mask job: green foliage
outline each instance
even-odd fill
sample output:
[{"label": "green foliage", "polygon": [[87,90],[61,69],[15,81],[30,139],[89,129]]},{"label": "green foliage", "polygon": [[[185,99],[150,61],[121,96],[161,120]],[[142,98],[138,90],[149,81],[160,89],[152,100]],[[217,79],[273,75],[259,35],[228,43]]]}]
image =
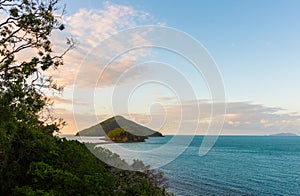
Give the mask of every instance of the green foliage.
[{"label": "green foliage", "polygon": [[144,136],[140,136],[134,135],[127,131],[122,128],[117,128],[107,133],[107,137],[113,141],[122,142],[141,142],[146,141],[144,140],[148,138]]},{"label": "green foliage", "polygon": [[94,148],[95,145],[91,144],[86,144],[91,151],[92,152],[93,152],[95,156],[99,159],[103,161],[107,164],[116,168],[121,168],[125,170],[130,170],[131,168],[129,164],[122,159],[120,157],[118,154],[114,153],[109,150],[105,148],[99,147]]},{"label": "green foliage", "polygon": [[[24,156],[18,161],[11,161],[7,168],[1,168],[0,183],[0,192],[5,195],[9,195],[13,193],[17,195],[21,195],[26,192],[26,195],[119,195],[142,195],[148,193],[153,193],[153,195],[165,195],[165,189],[152,182],[158,180],[157,176],[151,176],[150,173],[154,174],[154,171],[149,170],[141,172],[137,171],[121,170],[110,166],[102,162],[98,159],[82,144],[76,141],[69,141],[50,136],[43,133],[44,137],[35,136],[35,141],[40,145],[24,146],[26,151],[33,151],[28,156]],[[128,169],[141,165],[140,171],[148,168],[139,161],[135,161],[135,166],[130,166],[117,155],[106,149],[100,148],[98,152],[102,157],[109,157],[121,164],[126,164]],[[37,135],[40,133],[36,132]]]},{"label": "green foliage", "polygon": [[42,191],[44,190],[32,190],[34,189],[28,186],[23,186],[21,187],[16,187],[13,192],[13,195],[18,196],[52,196],[56,195],[52,192],[47,192],[49,193]]}]

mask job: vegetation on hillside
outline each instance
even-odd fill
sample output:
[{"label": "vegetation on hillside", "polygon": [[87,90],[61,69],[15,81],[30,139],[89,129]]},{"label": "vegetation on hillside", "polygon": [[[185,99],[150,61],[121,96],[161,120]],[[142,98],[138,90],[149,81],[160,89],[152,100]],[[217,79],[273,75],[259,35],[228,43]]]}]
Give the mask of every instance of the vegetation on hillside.
[{"label": "vegetation on hillside", "polygon": [[[146,172],[120,170],[112,167],[100,161],[82,144],[76,141],[69,141],[55,137],[53,133],[58,131],[63,121],[53,118],[47,111],[49,104],[47,97],[42,93],[46,90],[58,91],[62,90],[50,77],[46,77],[44,72],[50,68],[57,68],[63,64],[63,55],[74,46],[74,42],[68,38],[66,51],[61,54],[53,53],[50,37],[53,30],[63,30],[64,26],[57,15],[59,11],[56,0],[41,1],[37,0],[0,0],[0,16],[8,16],[0,22],[0,195],[7,195],[162,195],[166,194],[162,176],[146,167],[137,160],[131,167],[139,167]],[[117,156],[107,150],[99,148],[98,153],[124,164],[127,164]],[[32,54],[31,58],[22,59],[22,54]]]},{"label": "vegetation on hillside", "polygon": [[[165,189],[164,178],[153,171],[149,170],[145,170],[145,172],[120,170],[103,163],[98,159],[82,144],[76,141],[70,141],[40,134],[35,133],[30,140],[33,145],[23,146],[24,150],[31,151],[26,156],[19,160],[12,160],[6,168],[1,168],[0,191],[3,195],[42,195],[46,194],[55,195],[144,195],[148,193],[151,195],[166,195]],[[119,156],[105,149],[99,149],[98,153],[100,153],[104,156],[108,157],[113,161],[117,161],[123,164],[128,164],[120,159]],[[127,165],[128,169],[135,167],[136,163],[131,166]],[[147,168],[140,165],[142,170]]]},{"label": "vegetation on hillside", "polygon": [[141,136],[134,135],[127,131],[122,128],[117,128],[107,133],[107,137],[111,140],[117,142],[143,142],[149,137]]}]

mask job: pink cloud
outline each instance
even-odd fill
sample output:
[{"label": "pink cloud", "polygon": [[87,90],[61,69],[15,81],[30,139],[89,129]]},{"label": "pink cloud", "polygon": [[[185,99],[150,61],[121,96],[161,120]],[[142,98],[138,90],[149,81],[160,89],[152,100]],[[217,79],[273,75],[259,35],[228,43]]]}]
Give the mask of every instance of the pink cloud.
[{"label": "pink cloud", "polygon": [[[81,79],[77,82],[76,80],[77,86],[86,87],[94,87],[96,82],[104,68],[103,60],[104,61],[111,58],[112,54],[117,54],[127,48],[127,43],[131,43],[150,44],[146,37],[147,32],[140,32],[130,37],[124,37],[124,40],[111,40],[110,45],[104,48],[97,48],[98,44],[102,41],[122,30],[132,28],[142,24],[153,24],[153,18],[146,12],[135,9],[130,6],[119,5],[108,2],[105,2],[102,10],[92,9],[81,9],[76,13],[64,18],[66,25],[66,31],[62,34],[53,34],[53,40],[56,52],[63,51],[64,47],[64,41],[65,37],[70,35],[76,39],[78,43],[77,47],[68,53],[64,58],[64,66],[59,71],[53,70],[48,73],[57,79],[58,83],[67,87],[72,87],[72,86],[80,68]],[[145,56],[143,51],[130,51],[116,60],[104,70],[106,71],[101,77],[103,87],[104,86],[108,86],[113,84],[123,72],[133,65],[138,64],[141,57]]]}]

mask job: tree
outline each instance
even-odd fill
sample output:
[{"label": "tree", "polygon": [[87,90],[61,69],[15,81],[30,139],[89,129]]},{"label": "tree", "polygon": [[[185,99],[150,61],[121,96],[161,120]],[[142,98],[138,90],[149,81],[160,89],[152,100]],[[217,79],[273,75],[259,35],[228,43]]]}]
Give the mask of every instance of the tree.
[{"label": "tree", "polygon": [[[61,54],[57,55],[52,49],[52,44],[50,37],[53,30],[63,30],[64,26],[61,22],[60,16],[55,15],[59,10],[56,0],[41,1],[37,0],[0,0],[0,9],[7,18],[0,23],[0,73],[1,107],[2,115],[10,114],[13,116],[1,116],[1,119],[13,118],[29,125],[39,125],[38,121],[41,110],[47,105],[47,99],[43,94],[42,89],[63,90],[51,78],[44,75],[44,72],[50,68],[57,68],[63,64],[63,58],[64,54],[74,47],[74,41],[71,39],[67,39],[68,48]],[[43,122],[41,127],[46,131],[52,132],[58,129],[52,124],[45,126]],[[22,59],[22,55],[28,53],[33,55],[28,59]]]},{"label": "tree", "polygon": [[[41,120],[41,112],[48,106],[49,101],[44,95],[42,89],[49,89],[59,91],[63,90],[49,77],[45,76],[44,72],[51,67],[56,68],[63,64],[63,57],[70,49],[74,47],[74,41],[71,39],[67,39],[67,48],[63,53],[58,55],[52,49],[52,44],[50,37],[53,30],[63,30],[64,26],[61,21],[61,17],[55,14],[59,11],[56,0],[41,1],[37,0],[0,0],[0,10],[7,18],[1,21],[0,26],[0,112],[0,116],[1,142],[6,142],[3,139],[6,130],[10,133],[21,124],[29,128],[37,128],[51,134],[55,131],[57,131],[61,121],[54,122],[52,116],[45,116],[52,120],[51,122],[47,122]],[[28,53],[33,55],[28,59],[22,59],[22,55]]]},{"label": "tree", "polygon": [[[61,16],[55,14],[60,10],[57,0],[40,1],[36,0],[0,0],[0,16],[5,16],[5,19],[0,19],[0,158],[1,174],[5,173],[10,166],[17,170],[20,162],[26,160],[25,157],[32,151],[27,147],[35,144],[30,141],[34,138],[40,138],[40,132],[51,135],[54,131],[58,131],[62,121],[58,119],[54,120],[51,115],[45,116],[52,121],[45,121],[42,117],[42,112],[49,104],[49,100],[44,96],[43,89],[59,91],[63,90],[49,77],[45,76],[45,72],[50,68],[57,68],[63,64],[63,57],[68,51],[74,47],[74,42],[71,38],[66,40],[66,50],[61,54],[57,54],[52,50],[51,33],[55,30],[63,30],[64,26],[61,21]],[[22,58],[24,54],[30,54],[31,58],[27,59]]]}]

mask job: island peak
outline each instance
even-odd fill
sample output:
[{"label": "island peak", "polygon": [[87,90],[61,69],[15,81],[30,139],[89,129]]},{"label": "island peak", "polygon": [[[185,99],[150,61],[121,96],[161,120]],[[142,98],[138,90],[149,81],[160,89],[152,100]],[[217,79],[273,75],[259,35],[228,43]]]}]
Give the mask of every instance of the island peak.
[{"label": "island peak", "polygon": [[291,133],[278,133],[274,134],[269,135],[271,136],[299,136],[297,134]]},{"label": "island peak", "polygon": [[153,130],[137,123],[133,121],[129,120],[124,117],[120,115],[119,115],[112,117],[105,120],[100,123],[85,129],[77,133],[76,135],[85,136],[89,136],[93,137],[94,136],[98,137],[101,136],[105,136],[109,139],[116,142],[142,142],[149,137],[163,137],[163,135],[159,132]]}]

